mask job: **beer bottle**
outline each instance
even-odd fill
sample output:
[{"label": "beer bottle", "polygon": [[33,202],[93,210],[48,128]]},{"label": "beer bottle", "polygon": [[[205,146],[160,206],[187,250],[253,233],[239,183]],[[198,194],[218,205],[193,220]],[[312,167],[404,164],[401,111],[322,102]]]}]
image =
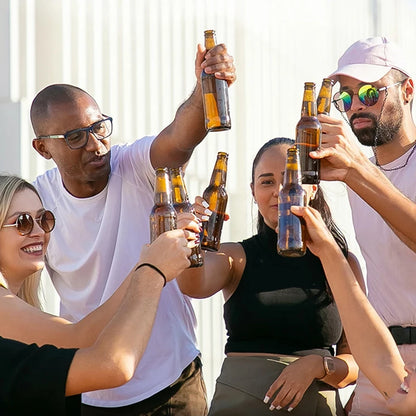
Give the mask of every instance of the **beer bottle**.
[{"label": "beer bottle", "polygon": [[[170,168],[169,170],[172,188],[172,196],[173,206],[176,212],[176,213],[180,213],[187,212],[194,213],[193,207],[189,200],[186,189],[183,177],[182,168],[181,167],[177,168]],[[200,241],[198,237],[195,247],[192,248],[191,254],[189,257],[190,263],[190,267],[199,267],[203,265],[203,259],[201,251]]]},{"label": "beer bottle", "polygon": [[303,99],[301,117],[296,126],[296,145],[299,150],[300,163],[302,175],[302,183],[307,184],[319,184],[320,176],[319,170],[320,166],[319,160],[310,158],[309,153],[319,148],[321,141],[321,126],[319,121],[317,118],[317,107],[315,95],[315,84],[311,82],[305,82]]},{"label": "beer bottle", "polygon": [[151,211],[150,218],[150,241],[152,242],[161,234],[166,231],[176,229],[176,212],[172,204],[171,187],[168,174],[168,168],[158,168],[156,171],[156,175],[154,197],[154,205]]},{"label": "beer bottle", "polygon": [[324,78],[322,82],[321,88],[318,95],[317,102],[317,113],[320,114],[328,115],[330,114],[330,110],[332,95],[332,84],[333,86],[332,80],[328,78]]},{"label": "beer bottle", "polygon": [[290,209],[292,205],[301,206],[306,206],[306,193],[301,184],[301,174],[299,160],[299,152],[296,146],[291,146],[287,152],[286,167],[284,175],[283,186],[278,195],[278,225],[277,248],[278,254],[288,257],[299,257],[304,255],[306,251],[306,247],[304,241],[304,227],[303,220],[291,213]]},{"label": "beer bottle", "polygon": [[228,154],[224,152],[218,152],[216,162],[212,174],[209,186],[205,190],[203,193],[203,197],[208,203],[212,213],[208,221],[203,222],[203,234],[201,242],[201,245],[203,249],[211,251],[218,251],[222,229],[228,197],[225,187],[226,181]]},{"label": "beer bottle", "polygon": [[[214,74],[208,74],[203,70],[201,74],[201,80],[205,121],[205,126],[207,131],[216,131],[229,130],[231,127],[231,122],[229,109],[228,86],[227,82],[221,79],[217,79]],[[214,47],[216,44],[216,36],[214,30],[207,30],[204,32],[205,38],[205,47],[207,51]]]}]

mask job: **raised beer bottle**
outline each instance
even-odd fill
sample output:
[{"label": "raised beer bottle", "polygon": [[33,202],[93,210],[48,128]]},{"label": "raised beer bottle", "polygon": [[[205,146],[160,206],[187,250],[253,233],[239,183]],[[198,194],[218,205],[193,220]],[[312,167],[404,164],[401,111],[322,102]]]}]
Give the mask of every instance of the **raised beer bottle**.
[{"label": "raised beer bottle", "polygon": [[288,257],[299,257],[304,255],[306,251],[306,246],[304,240],[304,236],[305,228],[302,220],[291,212],[290,208],[294,205],[299,206],[306,206],[306,193],[301,184],[301,174],[299,160],[299,152],[296,146],[291,146],[287,152],[286,166],[284,175],[283,186],[278,195],[278,225],[277,248],[278,254]]},{"label": "raised beer bottle", "polygon": [[203,222],[203,237],[202,235],[201,245],[203,249],[211,251],[218,251],[223,224],[228,198],[228,196],[225,188],[226,182],[227,168],[228,154],[224,152],[218,152],[216,162],[212,174],[209,186],[208,186],[203,193],[204,200],[208,202],[209,208],[212,212],[212,213],[208,221]]},{"label": "raised beer bottle", "polygon": [[329,78],[324,78],[322,82],[321,88],[318,95],[317,102],[317,113],[320,114],[328,115],[330,114],[330,110],[332,95],[332,89],[333,83],[331,79]]},{"label": "raised beer bottle", "polygon": [[[182,168],[180,167],[178,168],[170,168],[169,171],[171,181],[172,189],[172,198],[173,206],[177,214],[185,212],[194,213],[193,207],[189,200],[186,189],[183,177]],[[189,257],[190,263],[190,267],[199,267],[203,265],[203,258],[201,252],[201,247],[199,238],[195,241],[196,245],[192,249]]]},{"label": "raised beer bottle", "polygon": [[315,93],[315,84],[311,82],[305,82],[303,99],[301,117],[296,126],[296,145],[299,150],[300,163],[302,175],[302,183],[307,184],[318,184],[320,179],[320,165],[319,160],[310,158],[309,153],[310,152],[318,149],[321,143],[321,125],[317,117],[317,107]]},{"label": "raised beer bottle", "polygon": [[176,221],[176,212],[172,204],[171,187],[167,168],[158,168],[156,171],[156,175],[154,197],[154,205],[151,211],[150,218],[150,241],[153,242],[161,233],[177,228]]},{"label": "raised beer bottle", "polygon": [[[231,123],[229,107],[228,89],[228,85],[226,81],[221,79],[217,79],[214,74],[208,74],[203,70],[201,74],[201,80],[205,121],[205,126],[207,131],[216,131],[229,130],[231,127]],[[214,47],[216,44],[216,39],[215,30],[207,30],[204,32],[205,38],[205,47],[207,51]]]}]

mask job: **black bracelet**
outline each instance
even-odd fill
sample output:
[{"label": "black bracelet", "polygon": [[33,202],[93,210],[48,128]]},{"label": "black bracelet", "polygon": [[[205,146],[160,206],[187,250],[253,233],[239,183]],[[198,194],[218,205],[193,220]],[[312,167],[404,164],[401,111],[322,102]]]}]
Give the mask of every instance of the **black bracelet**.
[{"label": "black bracelet", "polygon": [[158,268],[152,264],[150,263],[143,263],[136,267],[135,271],[136,271],[140,268],[144,266],[147,266],[153,269],[160,274],[164,281],[164,283],[163,287],[167,286],[166,285],[167,280],[166,277],[162,271]]}]

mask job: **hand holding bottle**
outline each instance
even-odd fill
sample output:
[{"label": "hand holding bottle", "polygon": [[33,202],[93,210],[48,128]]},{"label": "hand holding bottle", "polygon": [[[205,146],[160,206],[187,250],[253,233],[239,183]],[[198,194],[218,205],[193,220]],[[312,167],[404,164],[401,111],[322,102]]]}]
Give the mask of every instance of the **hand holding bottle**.
[{"label": "hand holding bottle", "polygon": [[291,206],[291,212],[297,216],[303,218],[307,232],[305,238],[306,245],[313,254],[318,257],[323,253],[321,252],[331,246],[340,250],[331,233],[325,224],[319,212],[315,209],[309,206],[299,207],[301,206]]},{"label": "hand holding bottle", "polygon": [[191,253],[191,247],[190,249],[188,239],[192,238],[193,233],[186,230],[179,229],[165,232],[161,234],[150,244],[145,245],[141,252],[140,259],[136,266],[145,263],[150,263],[162,271],[168,281],[172,280],[190,265],[189,257]]}]

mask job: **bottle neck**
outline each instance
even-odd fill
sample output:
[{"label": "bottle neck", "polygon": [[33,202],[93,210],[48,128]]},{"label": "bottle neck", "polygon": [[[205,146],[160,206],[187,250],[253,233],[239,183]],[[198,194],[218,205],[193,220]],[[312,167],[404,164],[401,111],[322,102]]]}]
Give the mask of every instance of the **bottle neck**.
[{"label": "bottle neck", "polygon": [[226,182],[227,172],[227,160],[223,157],[218,159],[214,167],[214,169],[211,176],[210,185],[219,186],[225,186]]},{"label": "bottle neck", "polygon": [[330,114],[330,110],[332,91],[332,82],[330,81],[325,81],[322,85],[321,89],[318,96],[317,103],[317,110],[318,114],[324,114],[328,115]]},{"label": "bottle neck", "polygon": [[189,202],[189,200],[184,183],[180,175],[171,179],[172,183],[172,200],[173,204],[178,203],[184,203]]},{"label": "bottle neck", "polygon": [[167,173],[163,172],[157,172],[156,179],[155,187],[154,200],[155,205],[161,205],[172,204],[172,200],[171,189],[169,179]]},{"label": "bottle neck", "polygon": [[213,48],[216,44],[216,36],[214,32],[212,31],[208,31],[206,32],[205,33],[205,47],[207,51]]},{"label": "bottle neck", "polygon": [[299,157],[297,152],[288,152],[286,167],[284,175],[283,186],[293,184],[297,184],[301,185],[301,173],[300,168]]},{"label": "bottle neck", "polygon": [[317,107],[314,90],[310,88],[305,88],[304,93],[303,100],[302,104],[301,117],[316,117],[317,115]]}]

